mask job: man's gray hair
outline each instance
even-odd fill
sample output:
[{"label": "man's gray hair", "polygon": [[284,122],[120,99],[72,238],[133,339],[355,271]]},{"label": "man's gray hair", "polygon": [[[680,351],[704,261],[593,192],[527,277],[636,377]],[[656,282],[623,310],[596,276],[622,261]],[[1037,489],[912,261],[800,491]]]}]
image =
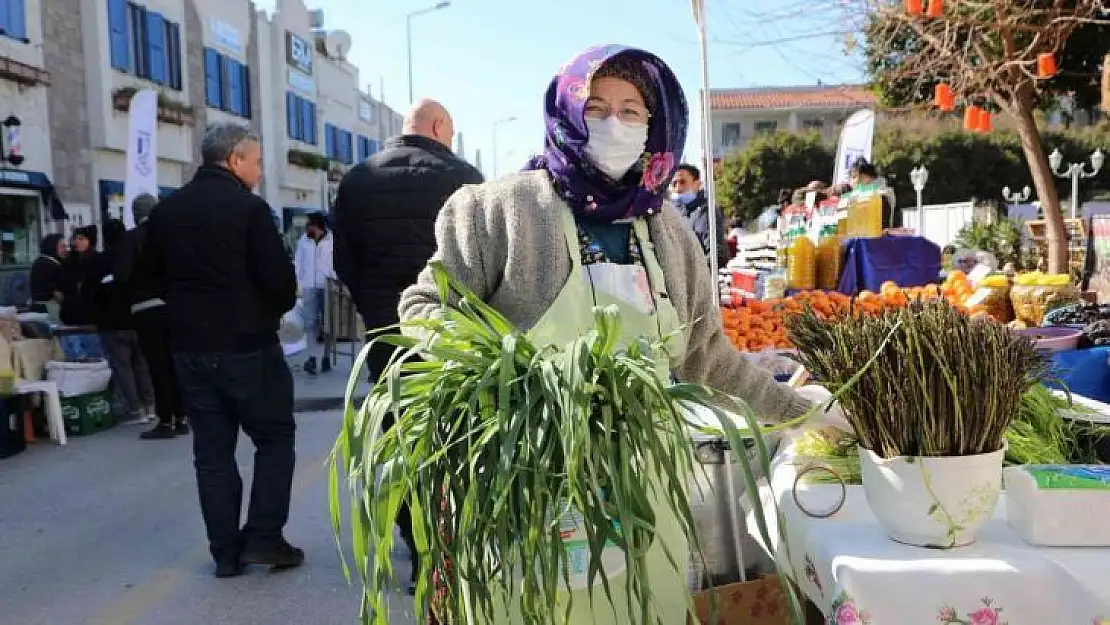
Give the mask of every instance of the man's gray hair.
[{"label": "man's gray hair", "polygon": [[258,142],[259,138],[254,132],[244,125],[232,122],[218,122],[210,125],[206,131],[201,144],[201,153],[203,165],[223,165],[227,163],[231,155],[242,148],[243,144],[253,141]]}]

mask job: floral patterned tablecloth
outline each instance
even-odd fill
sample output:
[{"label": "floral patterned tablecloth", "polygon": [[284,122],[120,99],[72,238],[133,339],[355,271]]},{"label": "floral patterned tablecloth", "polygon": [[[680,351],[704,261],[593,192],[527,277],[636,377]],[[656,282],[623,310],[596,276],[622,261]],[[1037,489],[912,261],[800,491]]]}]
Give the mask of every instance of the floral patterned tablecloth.
[{"label": "floral patterned tablecloth", "polygon": [[[810,518],[796,506],[791,490],[796,474],[792,448],[788,443],[775,459],[771,483],[760,490],[766,511],[776,499],[783,516],[783,532],[772,526],[768,552],[776,553],[780,567],[789,566],[804,593],[824,613],[829,625],[1110,625],[1110,549],[1076,548],[1040,548],[1027,545],[1005,522],[1005,494],[993,519],[982,528],[975,544],[952,550],[935,550],[904,545],[890,540],[872,515],[861,486],[850,486],[842,509],[828,519]],[[829,511],[840,496],[840,485],[801,484],[798,489],[798,501],[811,512]],[[749,513],[747,526],[762,545],[754,520]]]}]

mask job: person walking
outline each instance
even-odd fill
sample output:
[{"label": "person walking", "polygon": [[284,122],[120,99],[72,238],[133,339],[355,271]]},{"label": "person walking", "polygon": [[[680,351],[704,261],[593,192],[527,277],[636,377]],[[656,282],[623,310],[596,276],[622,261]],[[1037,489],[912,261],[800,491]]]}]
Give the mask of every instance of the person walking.
[{"label": "person walking", "polygon": [[166,440],[189,433],[185,409],[176,379],[170,341],[168,314],[158,286],[154,283],[146,265],[140,263],[147,237],[148,220],[158,200],[150,194],[141,194],[132,201],[132,212],[137,226],[126,234],[117,259],[115,277],[126,295],[129,312],[142,354],[146,361],[153,387],[155,413],[158,420],[154,427],[141,433],[140,438],[146,440]]},{"label": "person walking", "polygon": [[[398,322],[398,305],[402,291],[414,282],[436,249],[435,222],[445,201],[463,185],[483,183],[481,172],[451,152],[454,129],[452,118],[440,103],[426,99],[417,103],[404,119],[403,135],[386,140],[383,150],[350,169],[339,185],[334,210],[334,268],[340,280],[348,287],[368,332],[395,326]],[[388,364],[394,350],[383,343],[375,343],[367,359],[371,379],[375,381]],[[408,508],[402,507],[397,522],[412,557],[414,583],[416,572],[416,551]]]},{"label": "person walking", "polygon": [[[328,230],[326,218],[323,213],[318,212],[308,215],[306,233],[299,239],[294,258],[298,284],[301,295],[304,330],[310,346],[324,342],[322,334],[326,292],[328,280],[336,278],[333,268],[333,238]],[[311,375],[317,374],[317,358],[314,354],[315,350],[309,347],[309,356],[303,370]],[[327,373],[332,369],[330,361],[326,353],[320,361],[320,371]]]},{"label": "person walking", "polygon": [[[295,421],[293,413],[293,380],[277,337],[281,318],[296,302],[296,276],[266,201],[251,192],[262,180],[260,139],[242,124],[216,123],[208,128],[201,143],[202,163],[192,180],[160,203],[149,218],[142,258],[166,302],[177,377],[193,431],[193,448],[200,503],[217,578],[242,575],[244,564],[263,564],[282,569],[301,565],[305,554],[285,539],[295,461]],[[246,523],[240,528],[243,488],[235,453],[240,427],[255,445],[254,472]]]},{"label": "person walking", "polygon": [[154,393],[147,364],[139,346],[139,341],[133,326],[127,296],[115,274],[115,269],[126,231],[123,221],[112,219],[104,223],[104,250],[93,257],[84,288],[91,296],[93,319],[110,368],[117,395],[122,401],[131,418],[128,424],[137,425],[149,423],[154,416]]}]

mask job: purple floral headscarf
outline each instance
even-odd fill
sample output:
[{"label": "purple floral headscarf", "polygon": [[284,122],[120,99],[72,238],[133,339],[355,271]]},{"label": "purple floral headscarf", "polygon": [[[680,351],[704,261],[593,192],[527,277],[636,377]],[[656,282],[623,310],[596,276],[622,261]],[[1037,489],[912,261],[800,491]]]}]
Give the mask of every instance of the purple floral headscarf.
[{"label": "purple floral headscarf", "polygon": [[[681,160],[688,124],[688,108],[681,86],[670,68],[657,57],[645,51],[620,45],[606,45],[586,50],[564,66],[551,82],[545,97],[545,116],[546,134],[543,154],[532,158],[524,170],[544,169],[549,172],[560,194],[577,215],[593,220],[607,222],[653,214],[660,209],[672,176]],[[633,169],[641,174],[637,184],[616,183],[600,172],[584,155],[588,134],[585,122],[584,109],[593,72],[618,55],[642,61],[647,81],[658,93],[644,96],[656,102],[649,124],[649,132],[642,160]]]}]

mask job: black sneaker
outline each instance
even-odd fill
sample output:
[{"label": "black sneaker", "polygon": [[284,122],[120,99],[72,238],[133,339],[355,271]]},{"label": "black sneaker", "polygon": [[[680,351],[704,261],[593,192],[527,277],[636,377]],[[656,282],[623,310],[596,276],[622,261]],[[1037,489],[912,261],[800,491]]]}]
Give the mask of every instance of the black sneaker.
[{"label": "black sneaker", "polygon": [[276,569],[296,568],[304,562],[304,551],[293,546],[283,539],[276,547],[263,549],[247,547],[239,560],[244,564],[269,565]]},{"label": "black sneaker", "polygon": [[188,435],[190,432],[190,427],[186,421],[178,421],[173,427],[173,431],[175,435],[179,436]]},{"label": "black sneaker", "polygon": [[303,366],[303,371],[311,375],[316,375],[317,371],[317,361],[315,357],[310,357]]},{"label": "black sneaker", "polygon": [[321,366],[321,373],[329,373],[332,369],[330,358],[326,357],[322,357]]},{"label": "black sneaker", "polygon": [[218,578],[229,578],[239,576],[243,574],[243,567],[238,558],[235,559],[219,561],[216,564],[215,576]]},{"label": "black sneaker", "polygon": [[158,440],[171,439],[175,437],[175,428],[167,424],[160,423],[149,430],[145,431],[140,434],[140,438],[144,440]]}]

